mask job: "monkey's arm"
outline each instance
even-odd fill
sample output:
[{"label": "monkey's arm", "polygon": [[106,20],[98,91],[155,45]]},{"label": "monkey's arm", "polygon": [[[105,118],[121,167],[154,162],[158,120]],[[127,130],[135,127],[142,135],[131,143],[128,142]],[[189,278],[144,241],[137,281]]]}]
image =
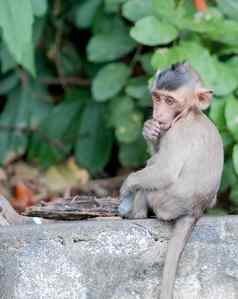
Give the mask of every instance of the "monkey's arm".
[{"label": "monkey's arm", "polygon": [[178,178],[183,166],[191,151],[191,144],[184,144],[184,139],[180,139],[177,135],[175,139],[169,140],[162,144],[160,149],[156,156],[152,165],[147,166],[143,169],[132,174],[128,176],[121,189],[121,195],[126,194],[129,192],[133,192],[141,189],[146,190],[151,190],[158,191],[166,188],[173,184]]},{"label": "monkey's arm", "polygon": [[158,151],[159,146],[160,130],[158,123],[153,119],[148,119],[144,124],[143,131],[142,133],[145,140],[149,148],[150,154],[153,155],[157,153]]},{"label": "monkey's arm", "polygon": [[154,155],[158,152],[159,146],[159,141],[155,141],[155,142],[148,140],[146,140],[147,145],[149,149],[149,153],[152,157]]}]

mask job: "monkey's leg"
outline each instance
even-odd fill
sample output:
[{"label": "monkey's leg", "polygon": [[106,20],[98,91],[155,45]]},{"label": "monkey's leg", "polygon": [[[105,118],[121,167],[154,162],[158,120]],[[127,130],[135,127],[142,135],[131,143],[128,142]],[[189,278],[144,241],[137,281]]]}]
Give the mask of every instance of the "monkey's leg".
[{"label": "monkey's leg", "polygon": [[118,208],[118,211],[121,217],[125,218],[129,218],[128,217],[131,212],[133,208],[134,196],[135,196],[133,192],[129,192],[124,196],[120,197],[120,204]]},{"label": "monkey's leg", "polygon": [[127,218],[130,219],[143,219],[148,217],[148,210],[149,208],[147,200],[147,196],[145,191],[139,191],[135,193],[135,199],[134,197],[133,205],[132,209]]},{"label": "monkey's leg", "polygon": [[135,193],[130,192],[125,196],[121,199],[121,203],[118,209],[121,217],[129,219],[138,219],[147,218],[148,216],[148,207],[146,195],[144,191],[139,191]]}]

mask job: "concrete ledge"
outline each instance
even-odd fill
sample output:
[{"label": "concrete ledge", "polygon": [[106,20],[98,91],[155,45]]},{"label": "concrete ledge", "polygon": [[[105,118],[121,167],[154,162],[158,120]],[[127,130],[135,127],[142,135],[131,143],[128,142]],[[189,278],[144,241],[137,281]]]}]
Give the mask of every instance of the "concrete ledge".
[{"label": "concrete ledge", "polygon": [[[150,219],[137,221],[110,220],[87,221],[42,225],[28,225],[0,227],[0,299],[7,299],[153,299],[158,298],[163,260],[171,230],[170,225]],[[200,299],[238,299],[238,217],[229,216],[227,217],[205,217],[200,220],[185,251],[181,261],[178,276],[176,282],[176,298]],[[149,261],[143,258],[150,249],[156,242],[160,242],[160,252],[156,261]]]}]

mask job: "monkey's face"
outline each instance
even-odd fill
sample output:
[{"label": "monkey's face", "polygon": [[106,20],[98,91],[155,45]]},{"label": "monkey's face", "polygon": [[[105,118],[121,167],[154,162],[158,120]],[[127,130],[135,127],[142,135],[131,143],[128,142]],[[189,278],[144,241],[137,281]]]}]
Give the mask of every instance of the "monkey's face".
[{"label": "monkey's face", "polygon": [[184,62],[182,63],[178,63],[173,65],[167,69],[157,72],[155,78],[153,85],[151,89],[153,101],[153,117],[159,124],[162,130],[167,130],[173,124],[173,120],[177,120],[182,113],[187,111],[192,108],[202,110],[207,109],[211,101],[213,92],[209,89],[204,88],[199,75],[188,63]]},{"label": "monkey's face", "polygon": [[171,126],[172,123],[176,116],[182,112],[184,104],[183,106],[184,101],[181,98],[175,97],[174,93],[155,91],[152,92],[153,108],[153,119],[155,119],[159,124],[161,129],[164,130],[168,130]]}]

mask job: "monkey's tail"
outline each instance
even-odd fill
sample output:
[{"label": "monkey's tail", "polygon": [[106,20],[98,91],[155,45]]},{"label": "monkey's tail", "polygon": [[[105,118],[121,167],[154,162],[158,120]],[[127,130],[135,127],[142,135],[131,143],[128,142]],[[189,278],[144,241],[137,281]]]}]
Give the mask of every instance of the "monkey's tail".
[{"label": "monkey's tail", "polygon": [[168,249],[166,257],[163,271],[162,284],[160,299],[173,299],[173,291],[177,268],[179,261],[181,255],[183,251],[188,239],[190,236],[194,226],[197,222],[197,218],[190,216],[183,216],[177,220],[174,229],[172,237],[169,242]]}]

